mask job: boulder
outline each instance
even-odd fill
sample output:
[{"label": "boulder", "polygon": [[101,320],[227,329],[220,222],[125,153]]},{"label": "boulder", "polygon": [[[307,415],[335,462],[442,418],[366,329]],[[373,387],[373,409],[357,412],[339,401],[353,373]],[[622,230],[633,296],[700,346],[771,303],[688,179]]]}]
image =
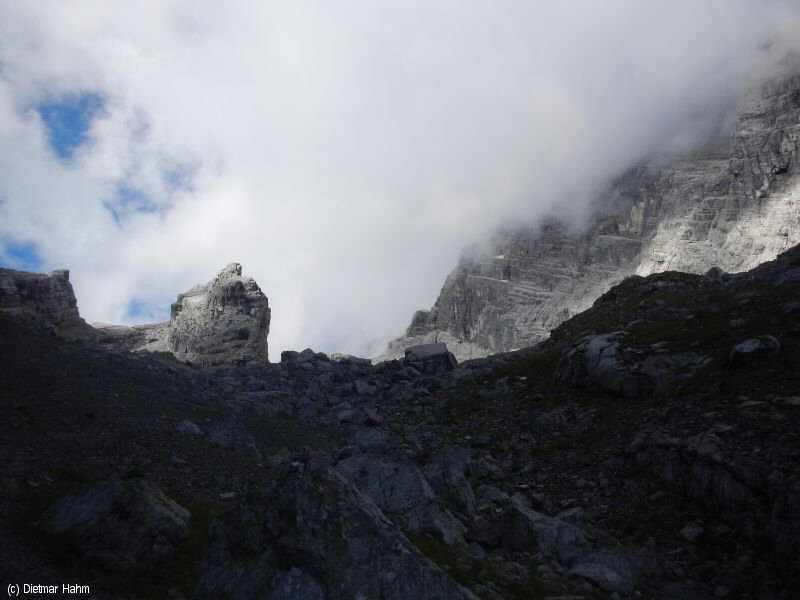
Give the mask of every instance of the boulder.
[{"label": "boulder", "polygon": [[372,363],[371,359],[358,357],[352,355],[340,353],[333,353],[328,356],[330,360],[344,365],[348,365],[366,367],[371,367]]},{"label": "boulder", "polygon": [[460,511],[468,515],[474,515],[477,511],[477,504],[473,489],[468,479],[470,465],[471,461],[469,449],[449,446],[436,453],[435,458],[425,466],[423,470],[426,477],[432,487],[437,494],[452,504]]},{"label": "boulder", "polygon": [[463,541],[464,527],[441,502],[420,470],[412,463],[397,463],[371,454],[358,454],[339,462],[336,466],[337,471],[366,495],[404,530],[414,534],[430,533],[445,543],[454,544]]},{"label": "boulder", "polygon": [[360,493],[337,472],[329,468],[309,468],[287,461],[277,461],[271,467],[264,487],[250,494],[243,503],[217,518],[209,529],[211,545],[199,565],[199,581],[193,595],[194,600],[254,600],[258,598],[305,600],[350,600],[356,598],[382,598],[386,600],[417,598],[448,600],[476,600],[474,595],[454,582],[446,573],[423,556],[367,497]]},{"label": "boulder", "polygon": [[420,373],[429,374],[436,374],[454,370],[458,363],[453,354],[447,350],[447,346],[443,343],[432,343],[412,346],[405,349],[405,356],[404,361],[405,365],[416,368]]},{"label": "boulder", "polygon": [[183,434],[197,436],[204,434],[202,430],[197,424],[195,424],[192,420],[184,419],[176,424],[176,431]]},{"label": "boulder", "polygon": [[623,332],[615,332],[607,334],[587,336],[581,339],[573,346],[566,349],[559,362],[555,376],[558,381],[579,387],[589,387],[594,386],[613,394],[633,398],[649,396],[655,387],[650,377],[627,364],[621,357],[619,345]]},{"label": "boulder", "polygon": [[776,337],[769,335],[764,335],[756,338],[747,339],[733,347],[729,357],[729,361],[732,366],[743,366],[750,365],[757,366],[780,353],[781,345]]},{"label": "boulder", "polygon": [[242,266],[237,263],[231,263],[218,273],[210,283],[198,285],[180,295],[171,308],[171,316],[167,334],[167,348],[180,360],[203,366],[210,366],[228,363],[240,364],[266,362],[268,354],[267,338],[270,324],[270,310],[267,299],[253,278],[242,276]]},{"label": "boulder", "polygon": [[540,552],[546,556],[556,559],[563,564],[570,565],[580,556],[589,551],[589,544],[581,529],[572,524],[557,518],[547,516],[532,509],[529,502],[520,493],[512,495],[506,526],[504,544],[512,550],[528,552]]},{"label": "boulder", "polygon": [[85,561],[108,570],[135,573],[150,572],[162,565],[174,555],[177,544],[188,536],[189,512],[168,497],[153,483],[145,479],[138,478],[129,480],[106,482],[86,487],[58,501],[46,511],[37,525],[46,535],[67,539]]},{"label": "boulder", "polygon": [[636,581],[636,571],[634,566],[625,554],[619,550],[602,549],[593,551],[579,558],[571,570],[571,574],[582,577],[597,585],[607,592],[621,594],[628,596],[633,593]]},{"label": "boulder", "polygon": [[261,459],[261,454],[258,449],[255,440],[240,421],[229,417],[224,419],[215,421],[210,424],[206,433],[206,439],[211,443],[221,447],[228,448],[240,453],[251,456],[257,459]]},{"label": "boulder", "polygon": [[280,362],[283,363],[300,362],[301,360],[300,353],[296,351],[291,350],[281,351],[281,358]]}]

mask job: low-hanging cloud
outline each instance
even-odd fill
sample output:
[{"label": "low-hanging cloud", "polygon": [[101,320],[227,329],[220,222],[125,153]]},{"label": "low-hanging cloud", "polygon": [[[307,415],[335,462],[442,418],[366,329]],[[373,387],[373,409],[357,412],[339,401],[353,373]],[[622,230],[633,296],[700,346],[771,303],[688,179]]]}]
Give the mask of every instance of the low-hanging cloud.
[{"label": "low-hanging cloud", "polygon": [[[714,132],[748,84],[774,67],[800,26],[800,7],[792,0],[561,1],[254,2],[232,0],[223,4],[180,0],[152,2],[23,2],[0,0],[0,243],[7,263],[11,246],[34,247],[44,269],[70,267],[82,314],[90,321],[132,322],[162,318],[176,293],[209,278],[228,261],[240,261],[266,292],[273,308],[271,350],[306,347],[370,354],[403,329],[414,309],[430,304],[463,247],[509,222],[533,222],[559,203],[579,207],[591,191],[645,155],[688,148]],[[100,99],[87,130],[66,155],[57,153],[41,108],[88,98]]]}]

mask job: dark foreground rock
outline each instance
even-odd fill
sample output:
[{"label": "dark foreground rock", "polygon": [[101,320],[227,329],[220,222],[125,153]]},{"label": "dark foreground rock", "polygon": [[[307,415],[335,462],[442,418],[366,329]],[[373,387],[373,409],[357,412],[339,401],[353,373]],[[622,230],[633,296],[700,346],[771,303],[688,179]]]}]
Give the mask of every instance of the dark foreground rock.
[{"label": "dark foreground rock", "polygon": [[422,344],[409,347],[405,351],[404,363],[408,366],[415,368],[421,373],[430,374],[452,371],[456,367],[458,363],[454,355],[448,351],[446,344],[442,343],[433,343],[429,344]]},{"label": "dark foreground rock", "polygon": [[462,535],[465,529],[443,504],[421,472],[412,462],[398,463],[367,454],[360,454],[344,460],[337,465],[336,469],[406,531],[417,534],[430,533],[448,545],[463,541]]},{"label": "dark foreground rock", "polygon": [[[82,572],[57,571],[25,527],[43,518],[39,508],[74,490],[75,480],[109,481],[139,472],[178,494],[193,511],[189,538],[177,550],[170,570],[149,573],[150,589],[139,597],[258,598],[283,599],[465,597],[453,580],[483,598],[651,598],[655,600],[726,598],[794,600],[797,590],[800,486],[800,372],[795,368],[800,352],[800,284],[790,275],[800,268],[800,247],[751,272],[714,277],[673,273],[629,278],[553,332],[549,341],[536,347],[436,370],[398,360],[380,363],[312,351],[286,352],[280,365],[258,362],[199,368],[163,354],[107,352],[98,344],[74,343],[0,318],[0,465],[0,532],[7,532],[0,545],[0,583],[5,572],[19,580],[85,578]],[[132,597],[108,564],[81,552],[83,568],[97,573],[98,599]]]},{"label": "dark foreground rock", "polygon": [[187,537],[190,513],[168,497],[153,483],[145,479],[137,478],[131,480],[106,482],[86,487],[59,501],[44,513],[39,524],[39,529],[48,535],[67,539],[84,559],[109,570],[136,573],[144,573],[158,568],[173,556],[177,544]]},{"label": "dark foreground rock", "polygon": [[210,527],[211,546],[200,565],[201,578],[192,598],[200,600],[278,598],[342,600],[357,598],[381,598],[389,600],[426,599],[475,599],[474,595],[454,582],[447,574],[421,555],[418,551],[369,499],[359,492],[335,471],[325,468],[306,469],[303,464],[287,461],[275,463],[263,488],[251,494],[245,502],[218,518]]}]

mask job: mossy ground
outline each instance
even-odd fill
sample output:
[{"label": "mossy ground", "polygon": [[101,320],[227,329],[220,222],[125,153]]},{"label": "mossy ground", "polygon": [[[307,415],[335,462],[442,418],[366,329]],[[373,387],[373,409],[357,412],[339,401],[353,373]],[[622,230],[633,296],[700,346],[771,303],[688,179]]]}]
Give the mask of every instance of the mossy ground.
[{"label": "mossy ground", "polygon": [[489,585],[504,598],[511,600],[538,600],[550,596],[557,595],[558,588],[538,577],[535,568],[529,569],[529,576],[521,579],[513,579],[501,573],[496,564],[492,560],[471,558],[456,548],[424,535],[410,536],[410,540],[424,555],[443,569],[462,585],[474,590],[481,585]]}]

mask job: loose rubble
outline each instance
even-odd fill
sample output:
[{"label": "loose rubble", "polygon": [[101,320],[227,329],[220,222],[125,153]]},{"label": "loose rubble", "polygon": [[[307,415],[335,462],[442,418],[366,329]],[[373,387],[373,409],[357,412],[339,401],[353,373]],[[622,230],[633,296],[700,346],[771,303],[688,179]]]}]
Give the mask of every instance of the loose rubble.
[{"label": "loose rubble", "polygon": [[[713,277],[671,273],[629,278],[600,298],[591,309],[560,325],[547,342],[521,351],[455,364],[446,347],[410,349],[406,358],[374,364],[361,358],[305,350],[284,352],[279,363],[249,361],[202,367],[181,362],[170,354],[109,351],[102,341],[67,342],[51,333],[0,317],[2,358],[9,367],[0,376],[7,427],[1,449],[6,470],[0,488],[0,515],[10,539],[0,557],[14,572],[53,572],[62,577],[77,577],[38,546],[40,537],[72,540],[82,561],[100,572],[152,569],[153,594],[206,598],[349,598],[354,597],[529,598],[793,598],[800,530],[795,508],[800,501],[799,373],[792,367],[800,351],[798,313],[782,307],[800,300],[799,284],[781,276],[800,267],[800,248],[750,272]],[[176,490],[190,515],[148,487],[143,493],[156,508],[119,514],[76,485],[76,471],[99,491],[140,485],[142,475],[163,490]],[[53,514],[94,514],[79,527],[54,527]],[[175,528],[151,529],[149,513],[170,515]],[[114,522],[121,538],[101,534],[94,523]],[[123,590],[111,587],[99,597],[122,597]],[[140,550],[160,539],[155,553]]]}]

